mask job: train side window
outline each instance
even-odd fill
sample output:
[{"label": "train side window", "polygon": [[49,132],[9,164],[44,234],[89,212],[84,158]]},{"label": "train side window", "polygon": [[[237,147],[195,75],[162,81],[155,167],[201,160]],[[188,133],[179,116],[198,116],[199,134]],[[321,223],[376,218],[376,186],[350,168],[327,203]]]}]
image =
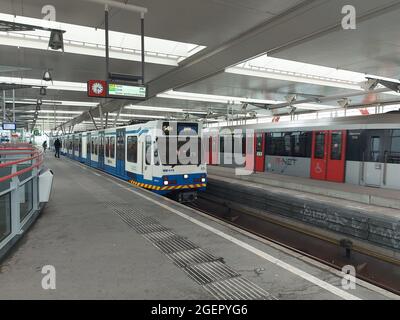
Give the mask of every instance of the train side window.
[{"label": "train side window", "polygon": [[324,158],[325,148],[325,133],[321,132],[317,132],[315,135],[315,143],[314,158],[318,159],[322,159]]},{"label": "train side window", "polygon": [[111,137],[109,141],[109,148],[110,154],[110,158],[114,159],[115,157],[115,137]]},{"label": "train side window", "polygon": [[151,136],[146,136],[145,151],[145,157],[146,165],[150,165],[151,163]]},{"label": "train side window", "polygon": [[261,152],[262,152],[262,142],[263,138],[262,134],[257,134],[256,139],[256,153]]},{"label": "train side window", "polygon": [[352,131],[348,131],[347,137],[346,150],[346,160],[351,161],[364,161],[363,156],[363,151],[365,144],[363,141],[365,134],[362,130],[350,130]]},{"label": "train side window", "polygon": [[137,154],[138,140],[137,136],[128,136],[127,139],[127,161],[133,163],[137,163]]},{"label": "train side window", "polygon": [[284,155],[289,156],[291,156],[291,133],[285,133],[284,138],[283,136],[284,151]]},{"label": "train side window", "polygon": [[391,135],[391,139],[390,150],[387,160],[390,163],[400,163],[400,130],[393,130]]},{"label": "train side window", "polygon": [[110,138],[108,137],[106,137],[105,146],[105,155],[108,159],[110,156]]},{"label": "train side window", "polygon": [[380,144],[381,140],[380,136],[372,136],[370,140],[370,149],[371,161],[374,162],[379,162],[380,156]]},{"label": "train side window", "polygon": [[98,155],[98,139],[96,136],[95,141],[95,145],[94,149],[95,155]]},{"label": "train side window", "polygon": [[331,150],[330,159],[335,160],[341,160],[342,156],[342,132],[332,132],[331,137]]},{"label": "train side window", "polygon": [[242,136],[242,154],[243,156],[246,155],[246,146],[247,148],[246,143],[246,136],[244,133]]}]

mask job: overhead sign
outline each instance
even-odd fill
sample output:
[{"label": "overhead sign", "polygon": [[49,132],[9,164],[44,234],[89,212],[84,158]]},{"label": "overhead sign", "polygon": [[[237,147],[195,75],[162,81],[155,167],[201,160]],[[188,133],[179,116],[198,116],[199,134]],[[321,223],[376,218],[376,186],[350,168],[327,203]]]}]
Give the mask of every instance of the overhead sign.
[{"label": "overhead sign", "polygon": [[3,130],[16,130],[16,124],[14,123],[3,123],[2,128],[3,126]]},{"label": "overhead sign", "polygon": [[101,97],[105,98],[107,95],[107,82],[103,80],[89,80],[87,83],[87,92],[89,97]]},{"label": "overhead sign", "polygon": [[111,97],[119,97],[124,98],[145,99],[146,97],[146,86],[140,85],[122,84],[110,82],[108,84],[108,96]]},{"label": "overhead sign", "polygon": [[127,83],[122,83],[113,81],[95,80],[89,80],[87,83],[87,92],[89,97],[106,98],[122,98],[127,99],[142,100],[146,99],[147,95],[147,87],[144,85],[139,85]]}]

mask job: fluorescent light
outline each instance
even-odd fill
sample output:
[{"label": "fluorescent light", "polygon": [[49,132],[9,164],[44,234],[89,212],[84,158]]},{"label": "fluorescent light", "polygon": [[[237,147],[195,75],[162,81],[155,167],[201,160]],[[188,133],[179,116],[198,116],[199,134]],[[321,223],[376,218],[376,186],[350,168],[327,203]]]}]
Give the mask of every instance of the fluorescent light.
[{"label": "fluorescent light", "polygon": [[[287,102],[285,101],[271,100],[255,99],[236,97],[228,96],[224,96],[205,94],[193,93],[178,91],[174,91],[170,90],[162,94],[157,95],[158,97],[178,99],[213,102],[218,101],[225,104],[229,103],[232,104],[253,103],[271,105]],[[295,106],[301,109],[309,109],[313,110],[328,109],[337,108],[337,106],[314,104],[299,104]]]},{"label": "fluorescent light", "polygon": [[202,111],[190,110],[189,109],[185,110],[181,108],[160,107],[138,105],[129,105],[124,107],[125,109],[134,110],[150,111],[163,112],[182,113],[202,114],[207,114],[207,112],[206,111]]},{"label": "fluorescent light", "polygon": [[23,78],[13,77],[6,77],[2,76],[4,77],[0,77],[0,82],[8,83],[13,84],[17,84],[35,86],[41,87],[46,85],[48,90],[61,90],[72,91],[87,92],[87,83],[74,82],[62,81],[54,81],[51,83],[47,83],[42,79]]},{"label": "fluorescent light", "polygon": [[224,96],[218,95],[204,94],[187,92],[170,90],[163,93],[157,95],[157,97],[163,98],[178,99],[196,101],[212,102],[216,103],[229,104],[235,104],[250,103],[271,104],[275,104],[280,102],[274,100],[256,99],[246,98],[242,97]]},{"label": "fluorescent light", "polygon": [[328,105],[316,104],[309,104],[304,103],[300,104],[296,104],[293,106],[299,109],[312,110],[318,110],[333,109],[337,109],[337,106]]}]

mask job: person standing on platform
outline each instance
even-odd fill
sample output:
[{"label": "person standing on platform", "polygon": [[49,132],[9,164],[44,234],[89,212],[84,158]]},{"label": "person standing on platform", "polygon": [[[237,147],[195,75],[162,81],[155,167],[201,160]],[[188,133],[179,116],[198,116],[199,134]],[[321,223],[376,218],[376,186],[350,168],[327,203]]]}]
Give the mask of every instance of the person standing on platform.
[{"label": "person standing on platform", "polygon": [[60,157],[60,151],[61,143],[59,139],[57,138],[54,143],[55,153],[55,157],[61,158]]},{"label": "person standing on platform", "polygon": [[42,145],[43,149],[44,149],[44,153],[46,153],[47,145],[47,141],[44,141]]}]

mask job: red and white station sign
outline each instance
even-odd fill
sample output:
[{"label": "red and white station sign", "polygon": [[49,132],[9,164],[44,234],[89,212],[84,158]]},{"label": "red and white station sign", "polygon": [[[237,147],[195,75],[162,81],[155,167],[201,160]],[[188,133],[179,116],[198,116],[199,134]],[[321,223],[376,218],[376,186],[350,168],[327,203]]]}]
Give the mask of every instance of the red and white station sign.
[{"label": "red and white station sign", "polygon": [[87,93],[89,97],[106,97],[107,95],[107,82],[103,80],[89,80],[87,83]]}]

